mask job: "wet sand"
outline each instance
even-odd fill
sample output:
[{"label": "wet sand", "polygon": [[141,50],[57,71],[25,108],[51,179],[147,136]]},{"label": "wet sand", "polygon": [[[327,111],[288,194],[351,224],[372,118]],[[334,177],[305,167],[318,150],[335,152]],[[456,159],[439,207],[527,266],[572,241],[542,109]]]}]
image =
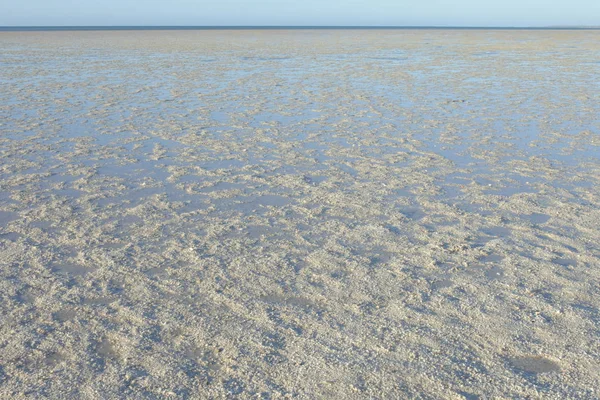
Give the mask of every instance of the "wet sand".
[{"label": "wet sand", "polygon": [[0,32],[0,398],[140,399],[294,398],[379,399],[599,398],[600,363],[600,31],[272,31]]}]

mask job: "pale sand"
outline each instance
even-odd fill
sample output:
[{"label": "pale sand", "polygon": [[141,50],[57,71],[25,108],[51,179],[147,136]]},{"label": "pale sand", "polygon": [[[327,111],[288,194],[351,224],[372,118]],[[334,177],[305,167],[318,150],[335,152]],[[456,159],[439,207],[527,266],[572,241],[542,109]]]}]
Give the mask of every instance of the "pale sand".
[{"label": "pale sand", "polygon": [[600,397],[600,97],[600,31],[421,31],[249,31],[0,33],[0,398],[137,399],[189,398],[482,399],[502,398],[591,399]]}]

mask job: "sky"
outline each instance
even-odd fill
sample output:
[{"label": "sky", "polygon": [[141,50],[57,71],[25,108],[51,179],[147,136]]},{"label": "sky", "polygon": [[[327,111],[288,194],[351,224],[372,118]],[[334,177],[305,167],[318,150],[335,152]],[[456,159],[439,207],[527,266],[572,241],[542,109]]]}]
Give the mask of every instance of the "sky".
[{"label": "sky", "polygon": [[552,26],[556,25],[600,26],[600,0],[216,0],[212,1],[206,0],[0,0],[0,26],[61,26],[173,25],[215,26],[222,25],[289,25],[418,26]]}]

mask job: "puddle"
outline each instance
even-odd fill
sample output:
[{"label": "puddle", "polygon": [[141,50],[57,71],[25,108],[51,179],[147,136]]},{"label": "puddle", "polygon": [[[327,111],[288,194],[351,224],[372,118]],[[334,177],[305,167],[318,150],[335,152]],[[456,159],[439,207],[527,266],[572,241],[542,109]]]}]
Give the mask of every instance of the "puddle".
[{"label": "puddle", "polygon": [[486,194],[505,196],[509,197],[517,194],[530,193],[537,193],[537,190],[529,186],[514,185],[499,188],[495,188],[485,191]]},{"label": "puddle", "polygon": [[226,159],[224,160],[217,160],[209,162],[203,163],[202,162],[201,167],[210,170],[221,170],[238,169],[242,168],[248,164],[242,160],[236,159]]},{"label": "puddle", "polygon": [[221,123],[227,123],[229,120],[229,113],[220,111],[214,111],[210,113],[211,119],[212,119]]},{"label": "puddle", "polygon": [[502,261],[505,257],[501,255],[495,254],[489,254],[491,255],[484,256],[480,258],[479,259],[480,262],[485,263],[498,263]]},{"label": "puddle", "polygon": [[503,278],[505,274],[504,269],[498,266],[494,266],[494,267],[487,269],[484,273],[484,274],[487,278],[491,280],[495,280]]},{"label": "puddle", "polygon": [[511,235],[511,230],[508,228],[497,226],[495,227],[491,227],[482,229],[481,232],[489,236],[498,238],[502,237],[506,237]]},{"label": "puddle", "polygon": [[258,299],[261,301],[268,304],[281,305],[287,305],[295,307],[312,309],[310,308],[318,308],[316,304],[311,300],[303,297],[295,296],[271,295],[262,296]]},{"label": "puddle", "polygon": [[54,313],[54,317],[57,321],[62,322],[66,322],[76,318],[78,314],[76,310],[70,309],[65,308]]},{"label": "puddle", "polygon": [[533,224],[543,224],[547,222],[551,219],[551,217],[545,214],[537,213],[532,213],[534,214],[525,215],[525,214],[520,217],[529,221]]},{"label": "puddle", "polygon": [[199,189],[198,191],[203,193],[207,193],[223,191],[238,190],[242,190],[247,188],[247,186],[243,184],[227,182],[218,182],[211,186]]},{"label": "puddle", "polygon": [[19,239],[23,237],[23,235],[19,233],[14,232],[11,232],[7,233],[0,233],[0,239],[7,240],[13,242],[15,242],[19,240]]},{"label": "puddle", "polygon": [[150,277],[160,277],[164,276],[168,274],[167,269],[169,267],[163,266],[165,267],[155,267],[144,271],[144,273]]},{"label": "puddle", "polygon": [[111,341],[106,338],[102,339],[97,345],[96,350],[98,354],[99,355],[105,358],[110,359],[117,359],[118,357],[118,352],[116,348],[112,343]]},{"label": "puddle", "polygon": [[482,57],[488,57],[495,56],[500,54],[500,52],[496,51],[487,51],[483,52],[479,52],[473,53],[473,56]]},{"label": "puddle", "polygon": [[559,363],[549,358],[539,355],[535,355],[531,356],[518,357],[510,359],[511,364],[518,370],[529,373],[538,374],[557,372],[561,372],[561,368]]},{"label": "puddle", "polygon": [[283,207],[291,204],[292,200],[286,197],[277,195],[262,195],[255,197],[235,197],[231,199],[222,199],[215,201],[215,204],[218,209],[222,211],[232,211],[247,214],[251,214],[257,212],[264,212],[273,207]]},{"label": "puddle", "polygon": [[375,60],[386,61],[405,61],[409,59],[406,57],[385,57],[381,56],[383,57],[370,57],[369,59]]},{"label": "puddle", "polygon": [[65,356],[62,353],[58,352],[51,352],[47,354],[46,355],[44,361],[47,366],[51,368],[53,368],[54,367],[60,363],[65,360]]},{"label": "puddle", "polygon": [[5,228],[10,222],[15,220],[19,217],[17,213],[14,212],[0,211],[0,228]]},{"label": "puddle", "polygon": [[70,276],[83,276],[95,271],[95,268],[89,268],[75,263],[65,262],[61,262],[57,263],[53,263],[52,270],[57,273]]},{"label": "puddle", "polygon": [[577,261],[573,259],[565,258],[556,258],[558,259],[554,259],[553,262],[561,266],[566,267],[576,267],[577,265]]},{"label": "puddle", "polygon": [[439,290],[443,289],[450,288],[454,285],[454,283],[451,279],[447,278],[443,279],[441,279],[436,281],[431,284],[431,288],[434,290]]},{"label": "puddle", "polygon": [[328,179],[328,177],[326,176],[320,176],[316,175],[310,176],[305,175],[303,178],[304,182],[305,182],[310,185],[318,185],[322,183]]},{"label": "puddle", "polygon": [[407,218],[411,220],[416,221],[420,220],[427,216],[428,215],[421,210],[422,209],[416,208],[405,208],[400,210],[401,214],[403,215]]},{"label": "puddle", "polygon": [[127,215],[118,219],[119,226],[120,226],[124,229],[130,228],[131,227],[135,225],[143,224],[144,221],[142,217],[135,215]]}]

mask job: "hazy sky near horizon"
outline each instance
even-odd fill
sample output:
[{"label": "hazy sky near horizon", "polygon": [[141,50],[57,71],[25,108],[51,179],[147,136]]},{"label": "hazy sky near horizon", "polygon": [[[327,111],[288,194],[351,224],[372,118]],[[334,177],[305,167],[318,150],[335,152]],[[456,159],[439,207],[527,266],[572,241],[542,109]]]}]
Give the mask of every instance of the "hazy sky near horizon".
[{"label": "hazy sky near horizon", "polygon": [[102,0],[0,0],[0,26],[111,25],[383,25],[404,26],[408,25],[465,26],[537,26],[560,25],[600,25],[600,0],[281,0]]}]

